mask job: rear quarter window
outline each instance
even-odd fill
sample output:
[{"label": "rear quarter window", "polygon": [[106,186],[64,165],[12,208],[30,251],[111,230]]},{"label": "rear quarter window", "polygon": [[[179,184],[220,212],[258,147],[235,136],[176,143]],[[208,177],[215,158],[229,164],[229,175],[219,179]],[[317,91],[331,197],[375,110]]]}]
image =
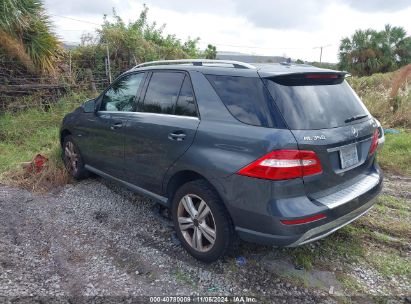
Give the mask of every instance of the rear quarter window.
[{"label": "rear quarter window", "polygon": [[219,75],[205,75],[228,110],[236,119],[246,124],[257,126],[270,127],[282,127],[283,125],[281,119],[278,115],[278,110],[274,109],[272,99],[268,91],[260,78],[254,77],[223,76]]}]

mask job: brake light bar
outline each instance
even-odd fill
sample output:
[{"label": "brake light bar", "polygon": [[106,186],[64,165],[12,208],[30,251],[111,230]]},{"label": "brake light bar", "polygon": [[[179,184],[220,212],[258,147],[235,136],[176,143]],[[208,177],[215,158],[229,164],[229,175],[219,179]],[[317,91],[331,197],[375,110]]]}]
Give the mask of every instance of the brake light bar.
[{"label": "brake light bar", "polygon": [[307,74],[306,73],[305,78],[312,79],[337,79],[338,77],[338,75],[336,74]]},{"label": "brake light bar", "polygon": [[241,175],[264,179],[279,180],[284,180],[297,178],[322,173],[322,167],[319,159],[314,151],[298,150],[277,150],[271,152],[250,164],[238,171],[238,174]]},{"label": "brake light bar", "polygon": [[326,215],[324,214],[319,214],[312,216],[298,219],[290,220],[280,220],[282,224],[289,225],[295,225],[308,223],[316,221],[322,219],[326,218]]}]

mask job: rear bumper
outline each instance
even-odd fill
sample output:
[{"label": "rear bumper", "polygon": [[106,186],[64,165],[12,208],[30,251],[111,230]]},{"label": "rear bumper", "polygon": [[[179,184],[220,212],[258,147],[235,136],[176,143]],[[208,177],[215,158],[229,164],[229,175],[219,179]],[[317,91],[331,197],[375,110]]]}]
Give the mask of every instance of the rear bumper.
[{"label": "rear bumper", "polygon": [[[258,231],[239,226],[236,226],[236,230],[240,238],[246,241],[263,244],[289,247],[293,247],[308,243],[323,238],[355,220],[372,208],[375,203],[374,199],[381,191],[383,179],[382,173],[377,169],[379,179],[377,183],[357,197],[351,197],[349,201],[332,208],[325,206],[319,208],[319,212],[325,214],[328,218],[307,224],[295,225],[283,227],[287,225],[276,224],[271,231],[267,231],[267,227],[262,227]],[[278,217],[272,217],[273,222],[279,222]]]},{"label": "rear bumper", "polygon": [[305,244],[325,237],[339,229],[349,224],[355,220],[369,211],[373,206],[375,202],[372,200],[359,208],[353,211],[346,215],[326,224],[317,227],[310,230],[305,233],[297,240],[289,245],[287,247],[293,247]]}]

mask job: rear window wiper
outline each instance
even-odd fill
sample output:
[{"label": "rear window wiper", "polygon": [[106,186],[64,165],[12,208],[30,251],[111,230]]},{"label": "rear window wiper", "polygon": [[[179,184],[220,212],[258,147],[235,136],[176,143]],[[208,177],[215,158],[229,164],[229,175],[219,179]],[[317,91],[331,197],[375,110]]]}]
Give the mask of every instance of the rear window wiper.
[{"label": "rear window wiper", "polygon": [[345,120],[345,123],[347,123],[357,120],[367,117],[369,115],[358,115],[351,117]]}]

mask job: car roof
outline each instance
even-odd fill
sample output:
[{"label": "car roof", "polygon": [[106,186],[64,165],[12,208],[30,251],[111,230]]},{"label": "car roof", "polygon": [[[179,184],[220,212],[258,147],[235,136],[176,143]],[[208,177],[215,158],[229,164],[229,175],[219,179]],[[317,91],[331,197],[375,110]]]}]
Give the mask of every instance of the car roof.
[{"label": "car roof", "polygon": [[245,63],[235,61],[219,60],[214,60],[191,59],[187,60],[170,60],[150,62],[139,65],[126,72],[139,71],[165,70],[196,71],[206,74],[234,76],[257,77],[269,77],[292,74],[311,73],[345,73],[339,71],[328,69],[318,68],[310,65],[304,64],[275,63],[273,64],[254,64],[252,65]]}]

